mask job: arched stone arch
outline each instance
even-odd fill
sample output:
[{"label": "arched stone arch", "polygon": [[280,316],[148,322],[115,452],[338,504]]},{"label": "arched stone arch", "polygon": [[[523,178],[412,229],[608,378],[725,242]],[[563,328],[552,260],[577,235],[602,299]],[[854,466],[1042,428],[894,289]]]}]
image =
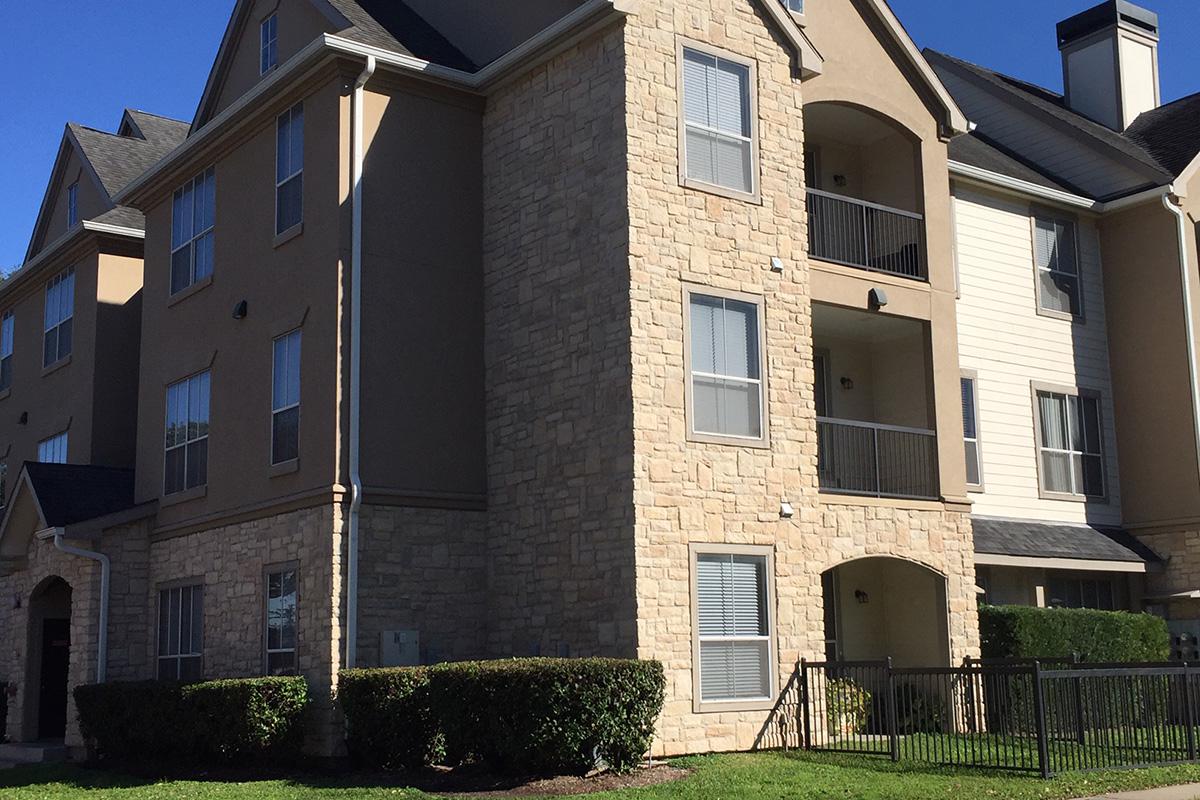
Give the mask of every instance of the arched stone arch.
[{"label": "arched stone arch", "polygon": [[65,737],[67,721],[73,587],[59,575],[51,575],[42,579],[29,594],[22,731],[22,737],[27,740],[55,740]]}]

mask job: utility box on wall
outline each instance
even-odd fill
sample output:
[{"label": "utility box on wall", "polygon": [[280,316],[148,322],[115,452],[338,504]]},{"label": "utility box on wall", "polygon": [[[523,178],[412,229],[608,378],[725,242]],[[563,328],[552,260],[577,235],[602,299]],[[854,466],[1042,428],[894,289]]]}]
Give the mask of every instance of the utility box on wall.
[{"label": "utility box on wall", "polygon": [[381,666],[386,667],[409,666],[417,666],[421,664],[419,631],[410,630],[408,631],[386,631],[381,634]]}]

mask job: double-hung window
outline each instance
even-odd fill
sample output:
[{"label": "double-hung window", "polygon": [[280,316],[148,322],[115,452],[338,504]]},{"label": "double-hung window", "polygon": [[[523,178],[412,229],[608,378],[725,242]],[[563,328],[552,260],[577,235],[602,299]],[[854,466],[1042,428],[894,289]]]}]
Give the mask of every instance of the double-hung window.
[{"label": "double-hung window", "polygon": [[1096,395],[1071,393],[1049,390],[1036,390],[1039,454],[1042,491],[1049,494],[1101,498],[1105,495],[1105,483],[1100,402]]},{"label": "double-hung window", "polygon": [[768,555],[709,552],[700,552],[695,555],[695,571],[699,702],[710,703],[769,701],[773,695],[773,650],[771,638],[769,560]]},{"label": "double-hung window", "polygon": [[215,169],[210,167],[177,190],[173,197],[172,249],[171,262],[171,295],[175,294],[212,275],[214,255],[215,199]]},{"label": "double-hung window", "polygon": [[709,437],[744,444],[766,443],[764,383],[762,361],[763,343],[760,301],[750,296],[714,296],[687,291],[690,335],[688,358],[690,365],[689,393],[691,435],[701,438]]},{"label": "double-hung window", "polygon": [[14,311],[8,310],[0,318],[0,392],[12,387],[13,369],[14,335],[15,331]]},{"label": "double-hung window", "polygon": [[297,570],[293,567],[268,572],[266,576],[266,673],[271,676],[293,674],[297,671]]},{"label": "double-hung window", "polygon": [[753,64],[684,46],[682,50],[683,155],[681,159],[683,184],[717,188],[743,196],[755,196],[757,192],[756,167],[756,125],[752,104]]},{"label": "double-hung window", "polygon": [[73,227],[78,221],[78,181],[68,186],[67,201],[67,228]]},{"label": "double-hung window", "polygon": [[48,367],[61,361],[72,353],[75,270],[73,266],[55,277],[46,285],[44,323],[44,353],[43,366]]},{"label": "double-hung window", "polygon": [[204,371],[167,387],[166,399],[165,472],[164,494],[168,495],[203,486],[207,484],[207,462],[211,373]]},{"label": "double-hung window", "polygon": [[158,679],[169,681],[196,681],[202,677],[203,589],[201,584],[164,589],[159,592],[158,627]]},{"label": "double-hung window", "polygon": [[1037,299],[1039,311],[1054,315],[1077,317],[1082,316],[1082,307],[1076,231],[1076,224],[1070,220],[1041,215],[1034,215],[1034,246],[1037,275]]},{"label": "double-hung window", "polygon": [[299,103],[277,117],[276,234],[281,234],[301,223],[303,216],[303,155],[304,145],[303,122],[303,104]]},{"label": "double-hung window", "polygon": [[297,330],[275,339],[273,343],[272,455],[272,464],[279,464],[296,459],[298,455],[300,404],[300,368],[301,332]]},{"label": "double-hung window", "polygon": [[40,442],[38,448],[38,459],[39,463],[56,464],[67,464],[68,444],[68,432],[64,431]]},{"label": "double-hung window", "polygon": [[966,481],[969,486],[978,487],[982,486],[982,475],[978,425],[977,380],[973,374],[963,374],[960,380],[961,390],[961,402],[964,430],[964,444],[966,464]]},{"label": "double-hung window", "polygon": [[277,62],[277,15],[273,14],[260,23],[260,75],[266,74],[276,66]]}]

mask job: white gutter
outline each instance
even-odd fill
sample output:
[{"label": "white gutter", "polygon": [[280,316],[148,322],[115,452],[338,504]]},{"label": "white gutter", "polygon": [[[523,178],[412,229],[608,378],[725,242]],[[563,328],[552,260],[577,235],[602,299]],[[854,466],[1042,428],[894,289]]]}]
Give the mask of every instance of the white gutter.
[{"label": "white gutter", "polygon": [[1176,217],[1177,223],[1180,271],[1183,294],[1185,329],[1193,411],[1193,431],[1198,473],[1200,475],[1200,372],[1197,365],[1197,359],[1191,285],[1191,271],[1187,238],[1187,218],[1182,208],[1174,201],[1178,198],[1173,194],[1173,190],[1163,195],[1162,202],[1167,211]]},{"label": "white gutter", "polygon": [[100,583],[100,601],[97,643],[97,658],[96,679],[97,683],[106,683],[107,671],[108,637],[108,621],[109,617],[111,565],[110,559],[104,554],[74,547],[66,544],[64,540],[64,529],[60,527],[48,529],[37,534],[39,539],[53,538],[54,547],[63,553],[98,562],[101,568]]},{"label": "white gutter", "polygon": [[364,110],[365,86],[376,71],[377,61],[374,55],[368,55],[363,71],[355,82],[352,100],[352,192],[350,354],[349,439],[348,451],[351,491],[348,525],[346,655],[346,666],[352,669],[356,664],[359,569],[359,528],[363,489],[360,471],[361,379],[361,299],[363,220]]},{"label": "white gutter", "polygon": [[1117,199],[1103,202],[1084,196],[1015,178],[961,162],[950,160],[948,164],[950,173],[955,176],[973,182],[1027,196],[1032,196],[1062,205],[1088,210],[1099,214],[1116,211],[1158,199],[1173,192],[1172,185],[1159,186]]}]

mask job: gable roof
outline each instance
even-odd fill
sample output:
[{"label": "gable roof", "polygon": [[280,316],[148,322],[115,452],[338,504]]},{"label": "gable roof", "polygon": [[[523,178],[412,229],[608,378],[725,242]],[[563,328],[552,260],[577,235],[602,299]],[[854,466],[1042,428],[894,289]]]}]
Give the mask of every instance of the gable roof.
[{"label": "gable roof", "polygon": [[948,155],[951,162],[963,164],[1002,175],[1049,189],[1075,194],[1079,194],[1078,188],[1067,184],[1042,172],[1034,165],[1008,150],[977,131],[952,138],[948,146]]},{"label": "gable roof", "polygon": [[1200,153],[1200,93],[1196,93],[1142,114],[1125,130],[1125,136],[1142,147],[1147,152],[1173,177],[1179,177]]},{"label": "gable roof", "polygon": [[36,498],[45,528],[65,527],[125,510],[134,506],[134,470],[84,465],[52,464],[27,462],[23,471]]}]

